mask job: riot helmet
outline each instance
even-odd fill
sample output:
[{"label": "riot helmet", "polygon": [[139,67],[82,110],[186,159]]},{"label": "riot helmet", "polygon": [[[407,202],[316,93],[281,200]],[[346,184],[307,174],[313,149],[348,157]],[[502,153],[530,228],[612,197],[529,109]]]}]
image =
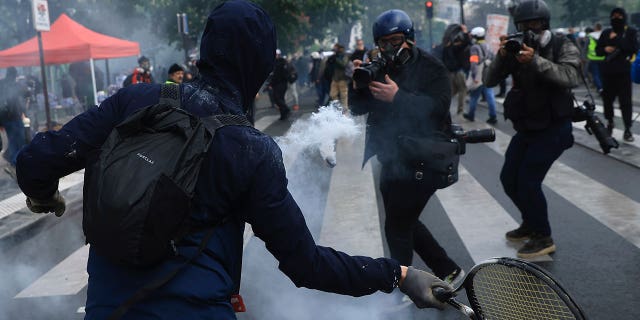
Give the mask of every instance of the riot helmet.
[{"label": "riot helmet", "polygon": [[413,42],[414,40],[414,29],[412,20],[403,10],[393,9],[384,12],[377,17],[373,25],[373,31],[374,41],[377,43],[380,38],[387,35],[397,33],[403,33],[406,40]]},{"label": "riot helmet", "polygon": [[521,2],[511,11],[517,31],[526,31],[525,23],[534,20],[538,20],[542,21],[542,30],[549,30],[550,11],[546,3],[542,0],[526,0]]}]

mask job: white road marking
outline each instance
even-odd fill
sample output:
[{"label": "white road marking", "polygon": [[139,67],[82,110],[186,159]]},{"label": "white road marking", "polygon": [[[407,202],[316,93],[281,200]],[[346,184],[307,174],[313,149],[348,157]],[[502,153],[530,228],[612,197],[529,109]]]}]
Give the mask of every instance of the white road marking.
[{"label": "white road marking", "polygon": [[255,122],[254,127],[260,131],[263,131],[272,124],[279,119],[279,116],[275,115],[270,115],[262,117]]},{"label": "white road marking", "polygon": [[[494,257],[516,257],[517,250],[522,246],[523,242],[510,242],[504,236],[505,232],[517,228],[519,225],[509,214],[477,180],[463,166],[459,165],[459,180],[454,186],[437,191],[436,194],[457,232],[475,263]],[[531,260],[538,261],[551,261],[552,259],[548,254]]]},{"label": "white road marking", "polygon": [[[0,201],[0,219],[5,217],[13,213],[22,209],[26,208],[26,197],[23,193],[19,193],[4,200]],[[60,179],[59,185],[59,189],[61,192],[83,182],[84,174],[84,170],[73,173]]]},{"label": "white road marking", "polygon": [[81,291],[88,283],[88,275],[86,268],[90,246],[86,245],[76,251],[39,278],[29,286],[16,295],[15,298],[26,298],[67,295],[74,295]]},{"label": "white road marking", "polygon": [[358,139],[352,141],[340,140],[337,145],[337,166],[333,168],[321,232],[318,242],[325,246],[329,246],[349,254],[365,255],[375,257],[380,257],[384,255],[379,217],[371,161],[360,171],[360,167],[364,146],[364,135],[360,135]]},{"label": "white road marking", "polygon": [[[568,201],[612,230],[636,246],[640,248],[640,204],[626,196],[612,189],[568,166],[560,161],[556,161],[551,168],[543,183]],[[486,144],[503,157],[511,137],[500,130],[496,130],[496,142]]]}]

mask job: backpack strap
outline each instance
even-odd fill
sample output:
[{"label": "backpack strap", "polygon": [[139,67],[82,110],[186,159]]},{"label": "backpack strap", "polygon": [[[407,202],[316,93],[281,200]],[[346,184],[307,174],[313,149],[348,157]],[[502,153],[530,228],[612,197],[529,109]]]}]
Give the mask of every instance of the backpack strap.
[{"label": "backpack strap", "polygon": [[245,115],[225,114],[218,114],[213,116],[202,118],[200,119],[208,131],[213,135],[215,135],[215,132],[222,127],[232,125],[241,126],[254,127]]},{"label": "backpack strap", "polygon": [[180,86],[177,84],[162,84],[161,86],[159,104],[164,104],[169,105],[176,108],[181,108],[181,101]]}]

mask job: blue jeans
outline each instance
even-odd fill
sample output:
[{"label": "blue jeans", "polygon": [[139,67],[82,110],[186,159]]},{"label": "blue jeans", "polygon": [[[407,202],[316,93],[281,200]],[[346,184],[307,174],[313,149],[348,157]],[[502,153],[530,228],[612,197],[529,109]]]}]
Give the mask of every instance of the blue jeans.
[{"label": "blue jeans", "polygon": [[488,88],[483,85],[478,88],[470,92],[469,113],[468,113],[471,118],[474,118],[477,105],[479,99],[481,94],[484,93],[486,101],[488,105],[489,109],[489,114],[490,118],[496,118],[496,106],[494,94],[492,88]]},{"label": "blue jeans", "polygon": [[6,131],[7,137],[9,142],[7,148],[5,152],[5,157],[9,163],[13,166],[15,166],[18,153],[20,150],[26,143],[25,129],[22,120],[10,120],[12,121],[7,121],[2,124]]},{"label": "blue jeans", "polygon": [[600,72],[600,64],[602,64],[598,61],[589,61],[588,66],[588,70],[591,74],[592,76],[593,82],[598,91],[602,90],[603,87]]},{"label": "blue jeans", "polygon": [[541,185],[552,164],[559,158],[563,151],[573,145],[572,125],[570,119],[562,122],[554,124],[549,128],[540,131],[530,132],[517,132],[511,140],[505,155],[505,160],[500,177],[505,192],[521,212],[522,220],[522,226],[530,230],[545,236],[551,235],[551,230],[548,219],[547,203]]}]

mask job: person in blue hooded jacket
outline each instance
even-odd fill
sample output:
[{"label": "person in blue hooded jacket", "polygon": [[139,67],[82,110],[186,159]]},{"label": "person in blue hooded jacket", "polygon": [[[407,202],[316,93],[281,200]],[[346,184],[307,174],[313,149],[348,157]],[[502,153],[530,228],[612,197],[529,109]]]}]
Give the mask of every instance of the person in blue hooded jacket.
[{"label": "person in blue hooded jacket", "polygon": [[[431,289],[438,286],[452,291],[450,286],[429,273],[401,265],[393,259],[351,256],[333,249],[316,245],[305,223],[302,213],[289,192],[281,152],[273,139],[252,127],[228,126],[217,131],[209,153],[214,155],[203,164],[196,187],[191,219],[206,225],[221,216],[232,216],[229,221],[217,227],[203,254],[168,283],[129,309],[121,319],[236,319],[230,299],[237,289],[241,265],[244,224],[250,223],[256,236],[265,241],[267,249],[279,260],[279,269],[291,279],[296,286],[355,296],[367,295],[379,291],[391,293],[397,287],[414,301],[418,307],[444,307],[443,303],[435,299]],[[267,14],[258,6],[248,1],[226,1],[214,9],[208,18],[201,42],[200,79],[180,85],[183,108],[200,117],[216,114],[243,114],[249,111],[254,96],[273,68],[276,37],[274,26]],[[98,149],[115,126],[137,110],[159,102],[160,84],[140,84],[122,89],[99,105],[77,116],[60,130],[40,133],[19,153],[17,169],[19,185],[27,197],[30,209],[35,212],[55,212],[60,216],[64,211],[64,201],[57,190],[59,178],[86,166],[87,154]],[[185,258],[173,257],[150,269],[133,269],[114,264],[91,248],[87,268],[89,279],[86,306],[86,319],[105,319],[141,287],[177,268]],[[197,254],[197,246],[178,248],[186,258]],[[188,235],[197,244],[205,231]]]}]

